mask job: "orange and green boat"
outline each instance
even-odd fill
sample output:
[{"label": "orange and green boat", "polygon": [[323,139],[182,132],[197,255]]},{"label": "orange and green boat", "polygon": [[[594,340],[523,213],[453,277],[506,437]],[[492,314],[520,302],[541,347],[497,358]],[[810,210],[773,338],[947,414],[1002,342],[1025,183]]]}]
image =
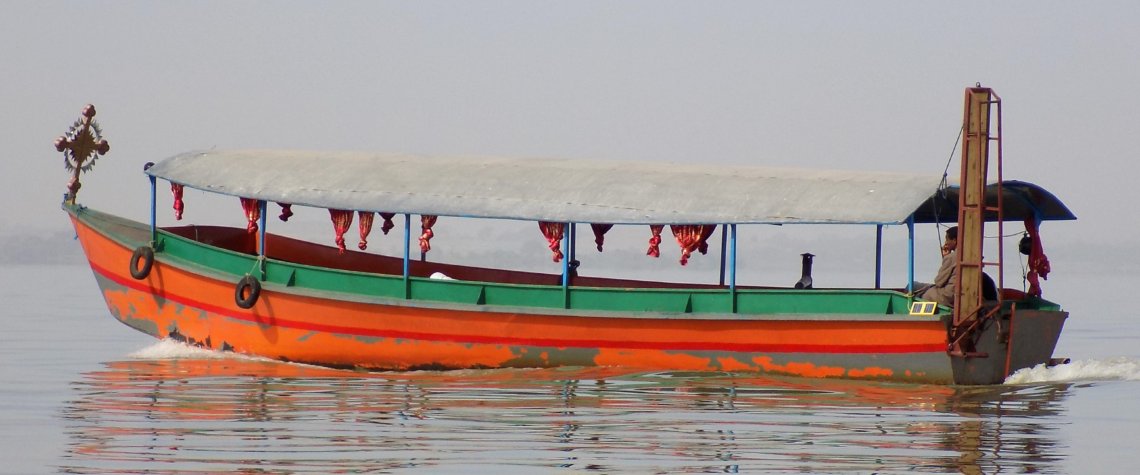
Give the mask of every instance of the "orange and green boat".
[{"label": "orange and green boat", "polygon": [[[1057,362],[1052,354],[1068,313],[1038,294],[1001,288],[1001,263],[981,260],[984,228],[1022,220],[1035,238],[1040,221],[1076,219],[1054,195],[1033,184],[1001,179],[1000,133],[990,134],[991,116],[1000,125],[1000,98],[981,86],[966,91],[961,184],[947,187],[942,176],[548,159],[526,159],[268,150],[218,150],[184,153],[147,166],[152,210],[150,224],[114,216],[76,203],[80,173],[108,149],[90,108],[56,144],[74,171],[64,203],[111,314],[126,325],[157,338],[171,338],[207,348],[332,367],[384,370],[590,366],[653,370],[704,370],[959,384],[994,384],[1018,369]],[[736,283],[736,227],[755,225],[852,224],[908,227],[911,283],[915,224],[956,222],[960,228],[955,306],[918,301],[912,289],[867,288],[814,289],[808,271],[797,288],[743,286]],[[652,254],[667,224],[685,256],[702,250],[719,230],[722,265],[718,283],[684,284],[576,275],[575,266],[576,227],[589,223],[599,244],[611,226],[650,226]],[[427,252],[438,216],[535,221],[563,269],[556,275],[414,260],[413,251]],[[158,181],[170,182],[179,214],[183,187],[241,198],[250,225],[244,228],[202,225],[158,227],[155,214]],[[266,232],[270,203],[280,204],[286,219],[294,206],[328,209],[340,243],[334,247]],[[388,228],[403,224],[403,256],[345,249],[343,236],[356,216],[365,237],[378,213]],[[986,266],[998,267],[998,293],[983,293]],[[411,233],[414,216],[420,225],[419,250]],[[987,185],[987,170],[996,168],[997,180]]]}]

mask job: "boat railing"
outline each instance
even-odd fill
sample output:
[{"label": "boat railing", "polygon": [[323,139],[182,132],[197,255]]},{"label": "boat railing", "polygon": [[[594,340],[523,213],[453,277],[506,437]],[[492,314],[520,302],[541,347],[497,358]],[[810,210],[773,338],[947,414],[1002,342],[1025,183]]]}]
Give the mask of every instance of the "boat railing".
[{"label": "boat railing", "polygon": [[[640,287],[627,284],[637,282],[617,280],[618,286],[573,285],[567,290],[556,284],[556,275],[531,273],[544,279],[541,284],[464,280],[442,280],[427,278],[429,266],[406,279],[400,274],[378,272],[359,259],[366,254],[342,256],[341,262],[356,262],[355,268],[336,268],[310,263],[294,262],[271,254],[263,260],[253,252],[252,235],[243,229],[204,226],[159,229],[155,260],[183,266],[194,266],[198,271],[236,282],[244,275],[256,273],[269,286],[283,286],[299,293],[334,293],[341,297],[365,299],[409,299],[417,301],[601,312],[652,312],[686,314],[782,315],[787,314],[905,315],[909,313],[910,298],[900,289],[800,289],[740,286],[733,292],[716,285],[653,283]],[[100,222],[97,227],[112,232],[111,238],[130,248],[146,244],[151,236],[147,226],[85,208],[80,218]],[[307,243],[335,257],[336,248]],[[278,251],[289,248],[277,242],[270,248]],[[943,315],[948,310],[940,306],[934,315]],[[400,259],[368,254],[373,259]],[[583,282],[606,282],[597,278]]]},{"label": "boat railing", "polygon": [[[264,263],[264,282],[268,285],[278,285],[315,292],[331,292],[357,295],[363,298],[389,298],[491,306],[553,308],[593,311],[735,314],[907,314],[908,299],[904,293],[892,290],[856,289],[818,289],[807,291],[788,288],[738,288],[734,295],[721,286],[707,285],[652,283],[644,287],[612,287],[573,285],[567,295],[552,275],[528,273],[550,283],[546,284],[433,279],[424,276],[432,268],[419,269],[419,274],[406,280],[394,271],[399,259],[373,255],[367,261],[360,259],[339,259],[343,263],[356,262],[341,268],[332,268],[317,256],[308,263],[279,259],[271,253]],[[237,276],[258,268],[259,260],[250,243],[242,243],[241,230],[183,227],[159,232],[163,257]],[[290,248],[281,241],[269,247],[278,251]],[[337,251],[331,247],[323,250],[331,255]],[[585,282],[604,283],[605,279],[595,279]],[[229,244],[229,249],[218,244]]]}]

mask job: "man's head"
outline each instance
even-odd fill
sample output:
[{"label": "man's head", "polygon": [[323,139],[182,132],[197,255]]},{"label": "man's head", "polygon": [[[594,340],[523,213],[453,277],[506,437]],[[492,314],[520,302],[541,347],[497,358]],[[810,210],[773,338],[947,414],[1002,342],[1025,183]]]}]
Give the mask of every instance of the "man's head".
[{"label": "man's head", "polygon": [[945,241],[942,247],[942,254],[945,256],[956,249],[957,245],[958,226],[952,226],[946,230],[945,237]]}]

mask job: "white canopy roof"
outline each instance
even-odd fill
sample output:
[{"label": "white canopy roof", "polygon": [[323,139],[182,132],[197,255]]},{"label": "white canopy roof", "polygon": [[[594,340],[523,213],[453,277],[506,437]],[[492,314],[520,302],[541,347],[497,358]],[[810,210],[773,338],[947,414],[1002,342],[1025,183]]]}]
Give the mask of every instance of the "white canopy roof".
[{"label": "white canopy roof", "polygon": [[146,171],[150,175],[204,191],[269,201],[324,208],[433,215],[567,222],[630,224],[861,223],[893,224],[902,223],[937,190],[942,176],[871,172],[566,159],[457,156],[436,157],[396,154],[278,150],[213,150],[185,153],[163,160]]}]

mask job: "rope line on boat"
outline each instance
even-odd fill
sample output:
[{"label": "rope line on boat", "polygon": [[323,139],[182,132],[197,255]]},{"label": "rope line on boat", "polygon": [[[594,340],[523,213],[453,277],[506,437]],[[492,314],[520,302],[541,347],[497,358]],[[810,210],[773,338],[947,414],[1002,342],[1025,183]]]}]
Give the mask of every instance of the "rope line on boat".
[{"label": "rope line on boat", "polygon": [[259,255],[255,260],[249,272],[246,273],[247,276],[253,275],[256,273],[258,279],[262,281],[265,277],[265,265],[267,258],[263,255]]},{"label": "rope line on boat", "polygon": [[986,239],[992,239],[1005,238],[1016,237],[1023,234],[1023,232],[1019,231],[1008,234],[998,236],[992,235],[987,235],[983,237]]},{"label": "rope line on boat", "polygon": [[939,189],[945,189],[948,185],[948,170],[959,145],[965,129],[965,124],[960,129],[957,137],[953,145],[944,169],[941,182],[940,181]]},{"label": "rope line on boat", "polygon": [[[948,188],[948,170],[960,143],[965,130],[965,125],[959,129],[959,133],[953,145],[944,168],[942,178],[938,190],[944,199]],[[936,199],[932,204],[934,211],[939,246],[943,246],[942,237],[943,235],[941,231],[942,223],[937,221],[939,216],[937,203]],[[1015,232],[1006,235],[988,236],[983,236],[983,239],[1001,239],[1014,237],[1023,233]],[[1026,266],[1025,260],[1019,259],[1021,265],[1023,285],[1023,291],[1025,290],[1027,277]]]},{"label": "rope line on boat", "polygon": [[[948,171],[962,138],[966,126],[963,124],[952,147],[952,149],[949,155],[938,187],[938,191],[942,198],[946,199],[946,191],[948,188]],[[940,215],[938,208],[937,200],[932,201],[933,214],[935,218],[936,231],[939,247],[943,246],[942,237],[942,223],[938,220]]]}]

